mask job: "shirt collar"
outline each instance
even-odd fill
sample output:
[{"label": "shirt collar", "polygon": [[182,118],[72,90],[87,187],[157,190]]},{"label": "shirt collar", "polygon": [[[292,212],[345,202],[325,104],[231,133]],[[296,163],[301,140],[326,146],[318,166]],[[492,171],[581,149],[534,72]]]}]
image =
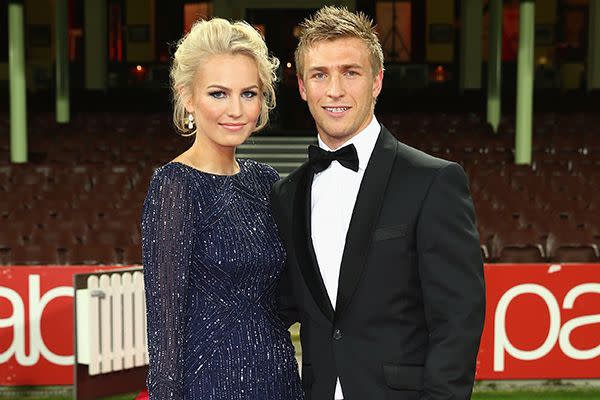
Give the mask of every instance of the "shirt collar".
[{"label": "shirt collar", "polygon": [[[353,143],[356,149],[359,161],[359,170],[365,170],[377,140],[381,127],[374,114],[371,121],[363,130],[343,144],[339,148],[343,147]],[[321,139],[320,134],[318,136],[319,147],[328,151],[332,151]]]}]

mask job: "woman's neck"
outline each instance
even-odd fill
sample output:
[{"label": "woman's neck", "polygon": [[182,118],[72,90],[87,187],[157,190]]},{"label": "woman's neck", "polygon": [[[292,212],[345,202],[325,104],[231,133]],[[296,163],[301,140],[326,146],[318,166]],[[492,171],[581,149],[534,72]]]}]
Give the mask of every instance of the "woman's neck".
[{"label": "woman's neck", "polygon": [[200,136],[197,136],[192,146],[179,157],[187,164],[199,170],[218,175],[234,175],[240,172],[240,167],[235,158],[235,147],[221,146],[210,140],[205,139]]}]

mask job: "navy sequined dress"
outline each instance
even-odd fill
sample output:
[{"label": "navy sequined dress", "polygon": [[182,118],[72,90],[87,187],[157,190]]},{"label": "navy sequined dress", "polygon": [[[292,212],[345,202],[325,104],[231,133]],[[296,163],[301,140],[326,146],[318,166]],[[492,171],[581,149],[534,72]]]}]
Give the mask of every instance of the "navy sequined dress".
[{"label": "navy sequined dress", "polygon": [[151,400],[186,399],[219,400],[299,400],[303,398],[294,351],[287,329],[277,316],[275,288],[285,260],[285,251],[280,241],[270,209],[269,196],[272,185],[279,177],[272,168],[250,160],[239,160],[240,172],[229,177],[206,173],[177,162],[172,162],[158,169],[152,178],[144,205],[142,220],[143,259],[146,294],[150,367],[147,381]]}]

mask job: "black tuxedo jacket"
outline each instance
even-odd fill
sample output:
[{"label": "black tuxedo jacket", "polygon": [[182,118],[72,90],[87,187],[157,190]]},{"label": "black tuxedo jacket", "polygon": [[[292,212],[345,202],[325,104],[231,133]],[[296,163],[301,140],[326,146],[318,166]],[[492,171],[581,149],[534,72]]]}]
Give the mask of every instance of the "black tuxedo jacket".
[{"label": "black tuxedo jacket", "polygon": [[310,196],[313,173],[307,162],[274,186],[272,196],[274,214],[287,250],[288,261],[280,283],[281,316],[290,323],[301,322],[302,376],[307,400],[332,400],[338,375],[346,400],[461,400],[470,398],[474,379],[475,362],[484,321],[485,297],[482,261],[472,202],[465,173],[458,164],[432,157],[399,142],[383,126],[363,178],[351,219],[342,259],[336,306],[331,304],[317,264],[310,236]]}]

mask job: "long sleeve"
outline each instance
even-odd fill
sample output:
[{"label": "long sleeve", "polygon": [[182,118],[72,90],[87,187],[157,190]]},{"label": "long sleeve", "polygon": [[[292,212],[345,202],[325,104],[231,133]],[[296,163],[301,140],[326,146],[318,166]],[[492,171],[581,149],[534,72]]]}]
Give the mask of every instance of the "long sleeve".
[{"label": "long sleeve", "polygon": [[158,170],[152,178],[144,206],[142,218],[142,241],[146,302],[148,347],[150,362],[147,382],[150,399],[157,400],[183,399],[184,358],[189,268],[191,260],[193,240],[193,203],[188,183],[182,173],[174,168],[167,166]]},{"label": "long sleeve", "polygon": [[425,368],[425,391],[423,399],[429,400],[446,399],[470,399],[474,378],[476,358],[483,326],[485,309],[485,292],[482,263],[473,207],[465,174],[457,164],[451,164],[440,170],[432,183],[422,208],[417,229],[418,260],[427,324],[430,332],[428,353]]},{"label": "long sleeve", "polygon": [[[287,328],[299,321],[299,312],[294,297],[292,279],[290,276],[290,256],[289,258],[290,249],[288,248],[288,254],[284,268],[279,278],[277,286],[276,295],[279,317]],[[277,182],[274,182],[270,197],[272,210],[279,234],[283,241],[287,244],[291,243],[291,238],[285,238],[286,226],[290,223],[284,219],[284,212],[280,203],[281,198],[278,190],[279,186]]]}]

